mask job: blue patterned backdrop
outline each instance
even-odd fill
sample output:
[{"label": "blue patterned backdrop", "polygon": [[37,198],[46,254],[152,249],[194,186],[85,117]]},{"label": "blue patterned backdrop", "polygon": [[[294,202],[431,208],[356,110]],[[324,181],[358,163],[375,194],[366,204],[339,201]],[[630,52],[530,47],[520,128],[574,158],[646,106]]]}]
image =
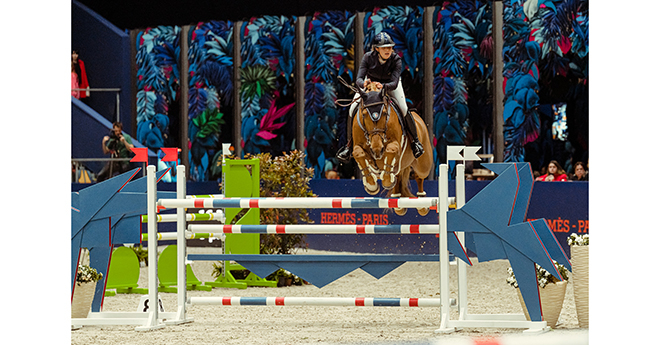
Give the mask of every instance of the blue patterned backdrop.
[{"label": "blue patterned backdrop", "polygon": [[[243,153],[268,152],[275,155],[295,149],[296,126],[304,126],[306,164],[315,169],[315,177],[320,178],[327,169],[336,169],[338,163],[334,157],[338,148],[346,143],[346,109],[334,104],[337,99],[353,98],[349,90],[337,81],[338,76],[354,83],[355,54],[355,13],[343,11],[316,12],[304,22],[305,84],[304,124],[295,123],[295,17],[265,16],[246,20],[240,29],[240,79],[241,119],[231,119],[233,84],[233,23],[222,21],[196,24],[188,31],[189,60],[188,137],[182,145],[188,145],[192,181],[216,180],[221,172],[218,163],[221,142],[231,142],[231,121],[240,121]],[[577,156],[588,153],[588,73],[589,31],[588,0],[539,0],[535,5],[517,0],[504,0],[504,7],[504,157],[506,161],[530,161],[535,171],[552,159],[558,159],[567,171]],[[492,132],[492,10],[490,1],[464,0],[433,7],[433,118],[432,128],[435,163],[445,162],[446,146],[455,144],[486,145],[484,133]],[[137,35],[137,139],[150,148],[181,145],[171,127],[178,126],[179,79],[180,27],[161,27],[145,29]],[[396,51],[403,59],[402,79],[408,102],[416,109],[423,109],[423,7],[390,6],[366,12],[363,23],[365,51],[369,51],[375,35],[383,31],[393,36]],[[548,106],[558,102],[567,102],[570,120],[568,142],[556,142],[549,133],[551,121]]]},{"label": "blue patterned backdrop", "polygon": [[[343,77],[347,82],[353,82],[354,52],[354,23],[355,15],[349,12],[341,11],[333,11],[324,13],[316,13],[307,20],[305,27],[305,132],[306,163],[308,167],[314,168],[315,178],[322,178],[326,170],[335,169],[338,163],[334,157],[340,141],[342,145],[346,143],[346,117],[348,112],[347,108],[336,106],[334,102],[339,98],[345,99],[352,97],[347,88],[338,82],[337,76]],[[343,136],[342,140],[338,139]]]}]

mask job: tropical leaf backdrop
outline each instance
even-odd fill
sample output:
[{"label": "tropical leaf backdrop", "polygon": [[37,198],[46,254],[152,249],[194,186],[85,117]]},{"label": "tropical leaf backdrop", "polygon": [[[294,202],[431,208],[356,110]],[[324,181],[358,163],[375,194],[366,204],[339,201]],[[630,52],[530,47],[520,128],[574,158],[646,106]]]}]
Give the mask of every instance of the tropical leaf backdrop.
[{"label": "tropical leaf backdrop", "polygon": [[419,111],[422,109],[421,103],[422,99],[421,89],[423,74],[423,7],[393,6],[381,8],[376,8],[371,12],[365,13],[364,26],[364,40],[363,45],[365,53],[371,51],[374,38],[381,32],[387,32],[395,42],[394,50],[402,59],[402,72],[401,77],[408,104],[409,103]]},{"label": "tropical leaf backdrop", "polygon": [[295,19],[282,16],[264,16],[246,21],[241,28],[242,35],[241,54],[241,79],[240,96],[242,104],[241,115],[241,124],[242,146],[244,154],[256,154],[267,152],[275,156],[295,149],[295,128],[294,95],[295,85],[293,75],[295,64],[294,44],[295,40]]},{"label": "tropical leaf backdrop", "polygon": [[[316,13],[307,19],[305,26],[305,131],[306,165],[314,169],[314,178],[322,178],[326,170],[336,168],[338,163],[334,157],[338,147],[338,142],[345,145],[347,107],[339,107],[334,104],[339,95],[341,99],[353,98],[346,87],[338,82],[337,76],[341,76],[348,82],[353,82],[354,54],[354,23],[355,15],[349,12],[341,11],[331,11],[324,13]],[[340,128],[338,120],[341,116],[342,121]],[[343,140],[337,140],[341,135]]]},{"label": "tropical leaf backdrop", "polygon": [[[506,161],[530,161],[535,171],[555,158],[569,171],[574,160],[588,158],[588,90],[589,18],[587,0],[540,0],[536,1],[504,0],[504,133]],[[241,119],[230,119],[223,115],[232,112],[234,25],[230,22],[199,23],[190,29],[188,38],[189,84],[189,137],[191,180],[202,181],[217,178],[221,172],[217,162],[221,142],[231,141],[230,122],[240,120],[243,152],[253,154],[264,152],[278,155],[295,149],[296,122],[294,109],[295,17],[265,16],[245,21],[240,29],[240,81]],[[434,153],[436,165],[445,162],[446,145],[461,144],[487,146],[492,127],[492,58],[493,50],[491,1],[459,0],[433,8],[433,116]],[[352,98],[349,90],[336,80],[339,75],[353,84],[356,63],[354,56],[354,12],[328,11],[305,17],[305,101],[304,105],[306,164],[314,170],[318,179],[329,166],[336,167],[335,151],[346,142],[347,108],[335,106],[334,100]],[[147,29],[137,34],[137,139],[150,148],[181,145],[170,136],[168,127],[177,127],[174,114],[179,95],[179,27],[157,27]],[[369,51],[375,35],[384,31],[393,37],[396,50],[403,60],[402,82],[412,108],[422,109],[423,47],[423,7],[390,6],[365,13],[363,25],[365,51]],[[553,140],[551,133],[552,115],[549,106],[560,102],[567,103],[569,136],[566,142]]]},{"label": "tropical leaf backdrop", "polygon": [[[575,117],[587,118],[588,106],[588,2],[577,0],[548,0],[530,1],[504,0],[504,41],[503,52],[505,88],[504,121],[505,161],[533,160],[525,154],[525,149],[531,147],[542,156],[532,162],[536,171],[552,159],[561,160],[556,156],[570,150],[570,143],[552,150],[553,143],[541,143],[552,140],[551,136],[543,136],[541,111],[556,102],[582,102],[582,109],[574,111]],[[446,162],[446,145],[485,145],[486,133],[492,133],[492,4],[486,1],[464,0],[437,6],[434,13],[434,124],[436,165]],[[558,79],[569,86],[562,89],[556,87]],[[581,132],[588,132],[584,126]]]},{"label": "tropical leaf backdrop", "polygon": [[[504,20],[505,28],[504,65],[505,89],[504,129],[505,148],[504,153],[505,161],[530,161],[534,169],[539,169],[555,158],[569,172],[576,160],[583,160],[588,149],[588,71],[589,33],[588,0],[541,0],[534,2],[509,1],[504,1],[505,9]],[[568,103],[569,119],[569,141],[553,140],[551,133],[552,117],[551,105],[561,102]]]},{"label": "tropical leaf backdrop", "polygon": [[[474,118],[479,114],[492,112],[492,106],[486,102],[490,96],[488,90],[491,83],[492,66],[492,15],[490,2],[470,1],[461,1],[453,3],[448,3],[435,9],[433,17],[435,21],[433,38],[434,60],[433,102],[434,155],[435,167],[447,162],[446,149],[448,145],[461,145],[467,142],[471,122],[479,124],[484,128],[490,126],[490,115]],[[472,94],[479,95],[473,99],[480,103],[473,102]]]},{"label": "tropical leaf backdrop", "polygon": [[137,90],[137,140],[155,152],[160,148],[174,144],[179,144],[169,139],[169,128],[171,122],[178,123],[178,109],[171,106],[179,98],[179,68],[178,64],[180,51],[179,39],[180,27],[160,26],[153,28],[148,28],[138,33],[136,40]]},{"label": "tropical leaf backdrop", "polygon": [[223,153],[221,147],[223,130],[230,133],[226,128],[225,113],[230,112],[233,105],[233,39],[233,23],[225,21],[213,21],[204,23],[199,23],[190,29],[188,33],[188,60],[189,66],[188,121],[189,175],[192,181],[204,181],[221,178],[221,165],[217,163]]}]

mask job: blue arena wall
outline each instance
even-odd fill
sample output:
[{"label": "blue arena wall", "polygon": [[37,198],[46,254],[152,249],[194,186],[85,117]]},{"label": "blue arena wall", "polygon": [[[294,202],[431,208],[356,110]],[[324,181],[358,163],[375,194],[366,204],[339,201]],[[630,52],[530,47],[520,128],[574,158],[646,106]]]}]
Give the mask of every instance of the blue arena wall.
[{"label": "blue arena wall", "polygon": [[[130,36],[85,6],[76,1],[72,1],[71,8],[71,48],[80,50],[80,57],[85,65],[90,88],[120,88],[120,118],[125,132],[134,136],[135,132],[132,113],[133,102],[131,81],[132,61],[130,49]],[[116,92],[92,92],[88,104],[111,123],[116,120]],[[80,132],[75,131],[74,136]]]},{"label": "blue arena wall", "polygon": [[[101,146],[103,136],[108,135],[112,127],[112,122],[79,100],[71,97],[71,131],[75,134],[71,138],[71,158],[109,158],[109,155],[104,155]],[[105,164],[104,162],[83,162],[84,166],[95,173],[98,174]],[[150,162],[155,163],[157,154],[149,150]],[[145,147],[132,137],[132,141],[135,147],[142,148]],[[132,164],[132,168],[140,166],[139,164]]]}]

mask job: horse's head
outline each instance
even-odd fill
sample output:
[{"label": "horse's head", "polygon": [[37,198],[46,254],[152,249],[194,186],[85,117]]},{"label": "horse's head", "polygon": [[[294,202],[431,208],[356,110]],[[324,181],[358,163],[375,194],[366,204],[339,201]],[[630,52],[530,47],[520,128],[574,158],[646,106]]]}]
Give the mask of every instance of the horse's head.
[{"label": "horse's head", "polygon": [[379,91],[369,91],[367,92],[360,90],[361,100],[360,108],[361,118],[361,125],[366,137],[368,145],[371,151],[372,157],[377,160],[381,159],[383,155],[387,140],[386,132],[387,130],[387,123],[389,119],[389,110],[388,101],[386,96],[384,90]]}]

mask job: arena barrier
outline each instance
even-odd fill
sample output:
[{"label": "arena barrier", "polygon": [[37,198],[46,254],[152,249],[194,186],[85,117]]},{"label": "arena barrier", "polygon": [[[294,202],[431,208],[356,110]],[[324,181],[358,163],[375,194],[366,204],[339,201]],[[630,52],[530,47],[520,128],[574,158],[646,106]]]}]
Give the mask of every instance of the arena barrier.
[{"label": "arena barrier", "polygon": [[[550,329],[545,321],[527,321],[523,314],[478,315],[467,313],[467,263],[457,259],[458,279],[458,298],[454,303],[449,296],[449,267],[447,214],[450,203],[455,202],[457,210],[465,204],[464,164],[457,164],[456,198],[452,201],[448,195],[448,165],[442,164],[439,170],[439,198],[382,199],[378,198],[316,198],[312,199],[296,198],[289,199],[273,198],[186,198],[185,166],[177,166],[177,199],[157,199],[155,166],[147,166],[147,237],[153,239],[159,236],[157,231],[158,217],[156,213],[158,208],[176,208],[177,232],[177,312],[161,313],[157,308],[150,308],[136,330],[149,330],[194,321],[187,314],[187,307],[194,305],[258,305],[373,306],[405,306],[412,307],[431,306],[440,307],[441,315],[439,333],[449,333],[461,328],[525,328],[527,332],[544,332]],[[240,262],[242,258],[250,255],[232,254],[210,257],[186,255],[186,239],[195,236],[195,231],[209,231],[212,228],[215,234],[244,232],[261,233],[322,233],[326,234],[351,233],[439,233],[439,254],[434,260],[438,260],[440,265],[440,299],[392,298],[320,298],[306,297],[302,298],[262,297],[187,297],[186,280],[186,260],[226,260],[230,258]],[[218,225],[190,225],[187,230],[185,208],[220,207],[316,208],[340,208],[351,207],[378,208],[401,207],[426,207],[437,206],[439,225],[399,225],[393,226],[317,225],[314,231],[311,225],[256,225],[252,226]],[[148,274],[149,301],[158,301],[157,265],[149,265]],[[149,262],[157,262],[157,240],[148,242]],[[284,255],[251,255],[262,261],[281,260]],[[459,312],[458,320],[450,320],[450,309],[455,304]],[[310,255],[288,255],[290,260],[303,260]],[[460,244],[465,241],[464,233],[456,232],[455,236]]]}]

